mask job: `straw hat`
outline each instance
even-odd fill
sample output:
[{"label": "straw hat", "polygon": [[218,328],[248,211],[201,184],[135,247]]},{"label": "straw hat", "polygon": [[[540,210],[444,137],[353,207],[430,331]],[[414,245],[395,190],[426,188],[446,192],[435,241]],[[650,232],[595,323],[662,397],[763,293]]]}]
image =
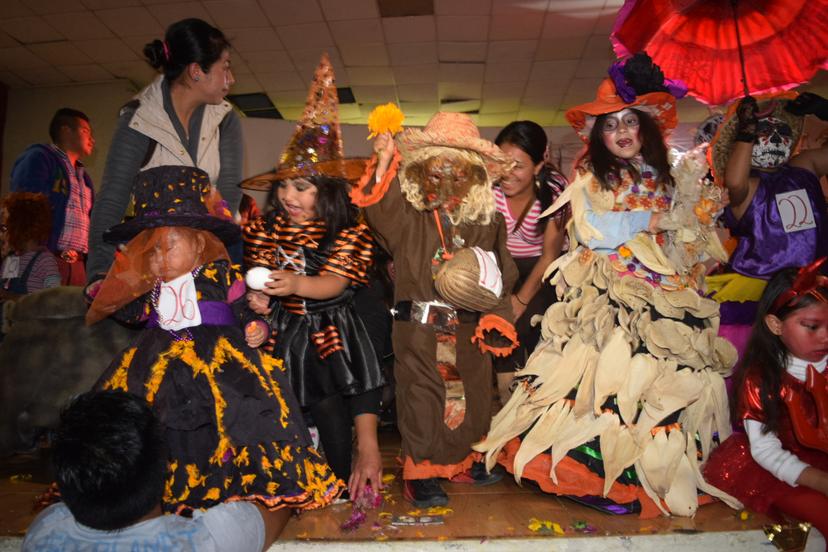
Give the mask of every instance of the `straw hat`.
[{"label": "straw hat", "polygon": [[471,248],[461,248],[455,252],[452,258],[442,264],[435,278],[435,287],[439,295],[454,306],[470,311],[485,312],[492,310],[500,302],[500,298],[491,291],[479,285],[480,268],[477,256]]},{"label": "straw hat", "polygon": [[404,161],[412,156],[414,151],[426,147],[445,147],[472,151],[481,155],[486,165],[489,178],[493,180],[499,177],[509,166],[509,159],[500,149],[497,145],[481,137],[479,130],[470,117],[464,113],[438,112],[431,118],[423,129],[408,128],[398,135],[396,139],[396,144]]},{"label": "straw hat", "polygon": [[[710,145],[709,151],[711,156],[711,169],[718,184],[723,182],[725,168],[737,133],[738,119],[735,113],[740,102],[735,102],[729,106],[724,122],[719,127]],[[788,102],[796,98],[797,92],[786,92],[770,96],[758,96],[758,110],[757,114],[759,118],[771,116],[787,123],[792,128],[794,152],[801,137],[805,117],[792,114],[785,109]]]},{"label": "straw hat", "polygon": [[316,70],[308,94],[304,110],[291,139],[281,156],[276,170],[249,178],[241,183],[242,188],[256,190],[269,190],[275,182],[289,179],[323,175],[342,178],[353,181],[361,176],[367,163],[365,159],[345,159],[339,119],[339,102],[335,82],[334,72],[327,53],[324,53]]},{"label": "straw hat", "polygon": [[686,94],[686,88],[681,82],[665,79],[663,74],[646,54],[638,53],[630,59],[613,64],[609,71],[610,76],[600,84],[594,101],[571,108],[565,114],[566,119],[584,142],[588,142],[596,117],[629,108],[633,108],[646,112],[654,118],[664,135],[677,126],[676,99]]}]

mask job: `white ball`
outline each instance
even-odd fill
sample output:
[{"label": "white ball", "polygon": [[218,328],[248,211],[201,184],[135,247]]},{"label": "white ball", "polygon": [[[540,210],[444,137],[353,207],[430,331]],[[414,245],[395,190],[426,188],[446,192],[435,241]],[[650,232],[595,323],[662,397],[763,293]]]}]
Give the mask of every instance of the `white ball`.
[{"label": "white ball", "polygon": [[245,278],[245,282],[248,288],[252,290],[262,290],[265,286],[266,282],[270,279],[270,274],[271,270],[265,267],[254,267],[247,271]]}]

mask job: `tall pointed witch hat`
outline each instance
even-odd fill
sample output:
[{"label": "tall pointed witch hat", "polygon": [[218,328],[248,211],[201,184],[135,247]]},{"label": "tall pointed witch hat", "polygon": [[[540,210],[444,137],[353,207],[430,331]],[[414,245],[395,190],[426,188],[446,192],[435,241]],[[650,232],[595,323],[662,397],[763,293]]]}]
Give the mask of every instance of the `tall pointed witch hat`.
[{"label": "tall pointed witch hat", "polygon": [[323,53],[310,87],[304,110],[291,139],[282,154],[275,170],[249,178],[241,183],[242,188],[254,190],[270,190],[274,182],[287,179],[308,177],[321,175],[344,178],[351,181],[358,179],[361,175],[367,162],[367,159],[345,159],[339,119],[339,103],[335,80],[334,72],[327,53]]}]

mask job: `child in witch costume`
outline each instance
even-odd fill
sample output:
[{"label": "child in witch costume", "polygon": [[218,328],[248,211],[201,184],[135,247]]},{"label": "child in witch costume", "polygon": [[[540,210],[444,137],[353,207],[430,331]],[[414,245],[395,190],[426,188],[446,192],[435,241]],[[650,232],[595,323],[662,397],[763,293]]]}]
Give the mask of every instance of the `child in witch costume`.
[{"label": "child in witch costume", "polygon": [[[480,137],[478,129],[466,114],[436,113],[423,130],[406,128],[394,141],[389,132],[379,134],[373,146],[376,154],[351,198],[364,209],[366,220],[394,261],[396,275],[393,338],[398,424],[402,438],[404,495],[418,507],[445,505],[448,501],[439,479],[481,484],[493,483],[501,476],[488,473],[469,447],[488,431],[492,400],[492,370],[490,353],[507,355],[516,344],[509,293],[518,274],[507,248],[503,216],[496,212],[491,184],[507,166],[507,159],[496,145]],[[484,288],[477,284],[483,270],[495,278]]]},{"label": "child in witch costume", "polygon": [[111,228],[103,237],[111,243],[126,243],[102,284],[89,286],[94,299],[86,318],[89,324],[111,314],[121,321],[147,324],[137,341],[118,356],[99,380],[97,388],[123,390],[145,398],[164,427],[169,450],[169,469],[163,501],[164,511],[182,513],[228,501],[254,501],[269,509],[289,508],[310,509],[326,505],[336,497],[343,486],[314,448],[279,360],[255,349],[267,337],[267,325],[246,307],[244,281],[237,267],[230,264],[225,245],[239,239],[239,230],[211,186],[206,172],[193,167],[163,166],[141,172],[134,189],[136,218]]},{"label": "child in witch costume", "polygon": [[[542,338],[523,369],[515,373],[519,384],[509,401],[495,417],[486,439],[473,448],[486,454],[487,466],[499,462],[517,478],[532,479],[546,492],[568,496],[611,513],[640,512],[643,518],[664,514],[693,516],[699,504],[697,489],[720,497],[735,506],[739,503],[704,482],[699,472],[698,452],[704,461],[714,444],[712,433],[729,434],[724,379],[735,359],[735,350],[715,333],[718,304],[703,297],[704,254],[725,255],[714,235],[715,214],[721,204],[720,189],[700,179],[709,171],[702,152],[689,152],[671,174],[663,134],[676,126],[675,95],[677,89],[643,53],[612,66],[594,101],[568,110],[567,118],[588,146],[576,169],[576,178],[547,212],[552,213],[569,203],[573,215],[568,225],[570,252],[548,267],[560,301],[547,310],[541,322]],[[708,252],[709,243],[720,246]]]},{"label": "child in witch costume", "polygon": [[755,511],[811,523],[823,536],[828,534],[828,416],[828,382],[825,371],[828,358],[828,278],[819,274],[819,268],[827,260],[823,258],[806,267],[784,269],[770,280],[759,302],[758,313],[738,377],[734,413],[737,423],[745,430],[735,433],[714,451],[704,469],[705,479],[744,502],[745,506]]},{"label": "child in witch costume", "polygon": [[[317,68],[303,115],[275,171],[249,179],[241,186],[272,190],[272,211],[244,228],[246,267],[265,267],[271,271],[262,289],[248,292],[251,308],[268,317],[272,330],[271,347],[276,357],[284,359],[284,368],[302,407],[311,412],[327,460],[337,476],[349,483],[350,496],[356,501],[367,484],[377,491],[382,485],[382,465],[376,436],[384,378],[368,332],[354,309],[355,288],[366,284],[376,246],[367,226],[357,221],[358,209],[349,201],[349,179],[356,179],[365,167],[364,160],[344,159],[338,116],[338,101],[332,65],[325,54]],[[352,423],[356,431],[358,455],[352,469]]]}]

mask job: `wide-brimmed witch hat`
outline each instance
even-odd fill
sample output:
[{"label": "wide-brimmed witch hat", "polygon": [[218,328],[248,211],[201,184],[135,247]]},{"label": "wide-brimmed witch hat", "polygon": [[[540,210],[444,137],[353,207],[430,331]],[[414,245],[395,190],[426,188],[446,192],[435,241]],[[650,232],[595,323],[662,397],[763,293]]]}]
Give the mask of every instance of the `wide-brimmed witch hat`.
[{"label": "wide-brimmed witch hat", "polygon": [[634,108],[645,112],[652,116],[665,135],[678,124],[676,108],[676,99],[684,96],[687,90],[683,83],[664,78],[663,74],[646,53],[639,53],[626,60],[614,63],[609,70],[609,76],[599,86],[595,100],[569,109],[566,113],[565,117],[583,141],[587,143],[596,118],[601,115],[617,112],[629,108]]},{"label": "wide-brimmed witch hat", "polygon": [[206,172],[198,168],[186,166],[159,166],[140,172],[136,177],[133,189],[135,209],[135,217],[104,232],[103,239],[110,243],[124,243],[129,241],[145,229],[172,226],[190,227],[209,231],[227,244],[238,241],[241,235],[239,226],[233,221],[231,213],[224,202],[213,188]]},{"label": "wide-brimmed witch hat", "polygon": [[396,143],[404,162],[415,151],[425,147],[446,147],[472,151],[480,155],[485,163],[490,179],[497,179],[509,166],[509,159],[496,144],[481,137],[479,130],[469,115],[461,113],[449,112],[438,112],[431,118],[423,129],[411,128],[406,129],[396,137]]},{"label": "wide-brimmed witch hat", "polygon": [[327,53],[324,53],[316,70],[310,88],[303,113],[291,139],[281,156],[278,165],[275,170],[249,178],[241,183],[242,188],[254,190],[270,190],[274,182],[295,178],[305,178],[313,176],[327,176],[343,178],[350,181],[358,179],[362,174],[367,163],[366,159],[345,159],[339,119],[339,102],[335,82],[334,72]]},{"label": "wide-brimmed witch hat", "polygon": [[[717,183],[723,184],[724,173],[731,150],[737,134],[738,120],[736,113],[739,102],[733,102],[729,107],[723,123],[719,127],[710,145],[710,158],[712,172]],[[804,123],[804,116],[793,114],[786,110],[785,106],[797,97],[798,93],[792,91],[771,95],[757,96],[758,105],[757,118],[773,117],[788,124],[792,131],[792,140],[794,153],[801,137]]]}]

